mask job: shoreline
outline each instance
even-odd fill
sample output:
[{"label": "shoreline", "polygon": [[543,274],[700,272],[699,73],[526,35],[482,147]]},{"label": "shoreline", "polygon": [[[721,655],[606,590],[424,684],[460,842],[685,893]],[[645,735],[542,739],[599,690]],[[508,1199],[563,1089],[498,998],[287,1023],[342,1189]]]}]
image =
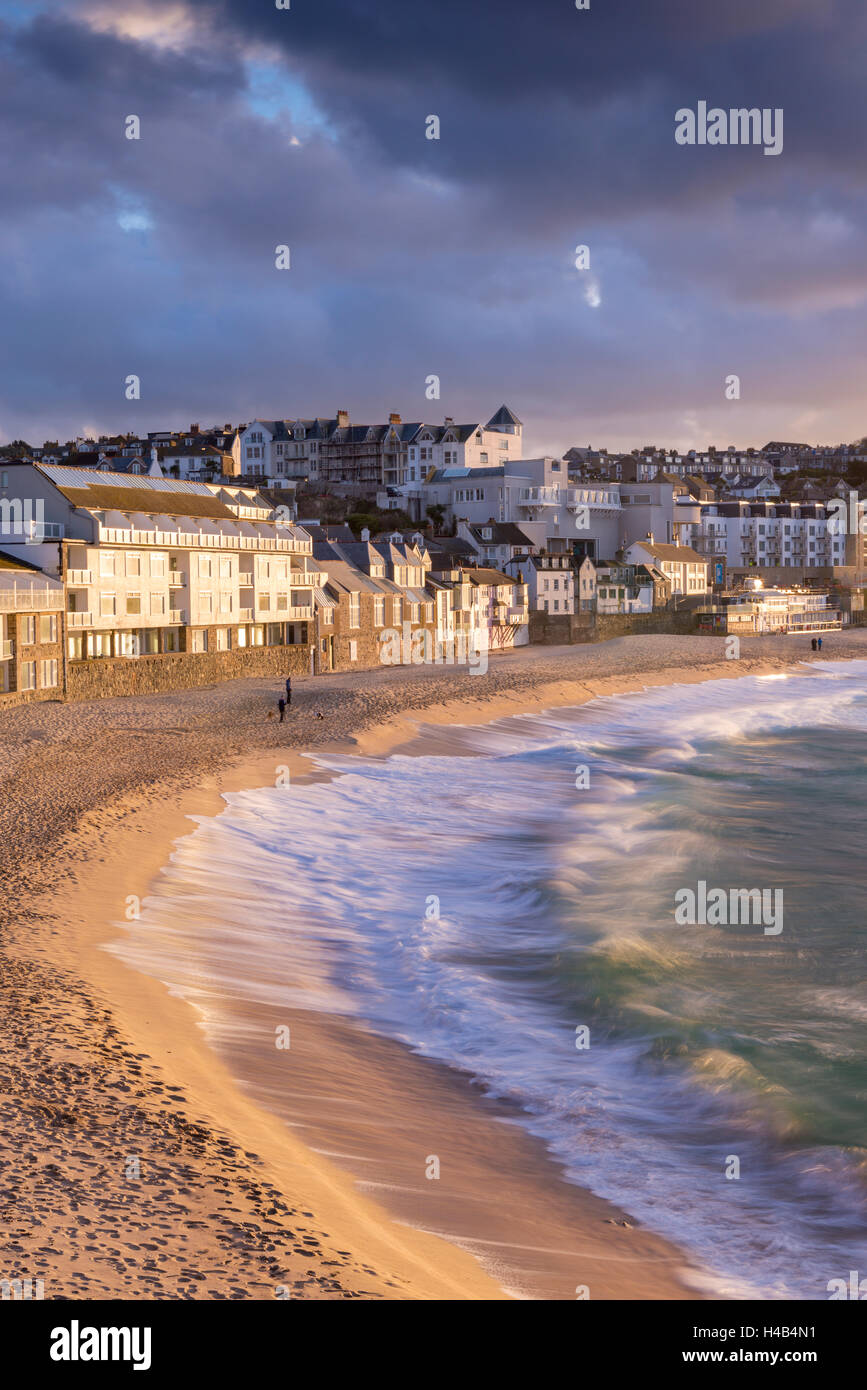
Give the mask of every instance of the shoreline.
[{"label": "shoreline", "polygon": [[[16,1225],[17,1238],[3,1260],[23,1276],[46,1278],[46,1296],[113,1297],[274,1297],[276,1285],[291,1286],[291,1296],[489,1299],[511,1296],[466,1250],[414,1226],[401,1225],[360,1190],[351,1172],[310,1148],[241,1086],[205,1039],[191,1007],[152,977],[134,970],[104,948],[130,894],[142,898],[179,837],[190,832],[190,819],[219,813],[225,792],[272,784],[278,767],[289,765],[292,778],[323,777],[300,747],[253,751],[185,787],[155,781],[147,795],[135,789],[80,818],[66,839],[66,859],[54,861],[48,898],[28,903],[28,915],[6,937],[7,959],[19,966],[26,990],[30,972],[75,986],[64,1022],[84,1052],[93,1047],[110,1077],[120,1074],[122,1095],[133,1093],[136,1120],[142,1171],[168,1157],[194,1160],[188,1235],[171,1240],[164,1217],[172,1192],[150,1192],[160,1214],[144,1222],[148,1257],[122,1245],[117,1215],[140,1199],[124,1177],[116,1143],[117,1124],[94,1122],[84,1136],[73,1123],[76,1146],[89,1143],[104,1170],[107,1150],[115,1159],[113,1199],[78,1201],[97,1225],[113,1201],[113,1229],[103,1238],[120,1253],[102,1256],[71,1243],[64,1258],[28,1258],[28,1245],[52,1246],[43,1222]],[[694,665],[576,680],[538,680],[530,690],[504,690],[392,711],[390,716],[305,751],[382,757],[418,746],[418,724],[479,723],[650,686],[780,672],[801,662],[762,652],[755,660]],[[549,1186],[580,1213],[581,1250],[557,1251],[540,1240],[543,1272],[557,1253],[579,1258],[595,1297],[698,1297],[676,1274],[690,1263],[685,1255],[643,1228],[615,1226],[624,1214],[558,1176]],[[372,1035],[363,1035],[364,1067],[378,1078],[380,1100],[407,1109],[407,1094],[428,1110],[435,1091],[443,1123],[458,1129],[472,1111],[477,1132],[491,1128],[499,1146],[521,1149],[518,1186],[501,1205],[519,1211],[537,1168],[558,1169],[542,1145],[504,1122],[463,1077]],[[314,1075],[334,1074],[333,1056],[359,1068],[359,1032],[343,1036],[332,1020],[309,1038]],[[213,1230],[243,1221],[221,1210],[238,1211],[239,1192],[253,1206],[253,1229],[230,1246],[214,1241]],[[51,1114],[32,1117],[25,1141],[53,1139]],[[70,1236],[69,1211],[57,1199],[57,1226]],[[867,656],[867,644],[847,643],[846,657]],[[34,1188],[30,1208],[35,1216],[46,1200]],[[61,1140],[48,1147],[70,1164]],[[478,1153],[475,1181],[488,1170]],[[21,932],[28,921],[41,929]]]}]

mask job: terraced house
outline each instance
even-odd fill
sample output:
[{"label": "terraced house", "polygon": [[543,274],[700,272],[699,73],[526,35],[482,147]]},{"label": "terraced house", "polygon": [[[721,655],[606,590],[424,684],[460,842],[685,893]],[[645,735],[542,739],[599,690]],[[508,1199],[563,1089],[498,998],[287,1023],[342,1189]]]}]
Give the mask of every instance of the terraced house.
[{"label": "terraced house", "polygon": [[279,514],[252,489],[22,463],[8,469],[9,485],[40,516],[4,538],[8,549],[64,585],[66,596],[64,656],[67,694],[91,695],[171,688],[233,675],[302,672],[314,669],[314,593],[326,580],[312,559],[312,539],[300,528],[277,519]]}]

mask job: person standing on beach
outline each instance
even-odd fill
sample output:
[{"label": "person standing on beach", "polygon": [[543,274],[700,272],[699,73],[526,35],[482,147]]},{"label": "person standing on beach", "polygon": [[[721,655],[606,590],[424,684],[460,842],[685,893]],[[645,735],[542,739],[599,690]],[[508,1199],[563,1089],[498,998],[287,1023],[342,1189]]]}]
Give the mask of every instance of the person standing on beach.
[{"label": "person standing on beach", "polygon": [[816,652],[817,649],[817,640],[814,636],[811,640],[811,649]]},{"label": "person standing on beach", "polygon": [[818,650],[822,650],[822,644],[823,640],[821,636],[817,639]]},{"label": "person standing on beach", "polygon": [[286,704],[291,705],[292,692],[291,683],[291,676],[287,676],[285,684],[286,686]]},{"label": "person standing on beach", "polygon": [[279,718],[279,722],[284,722],[286,702],[282,696],[278,699]]}]

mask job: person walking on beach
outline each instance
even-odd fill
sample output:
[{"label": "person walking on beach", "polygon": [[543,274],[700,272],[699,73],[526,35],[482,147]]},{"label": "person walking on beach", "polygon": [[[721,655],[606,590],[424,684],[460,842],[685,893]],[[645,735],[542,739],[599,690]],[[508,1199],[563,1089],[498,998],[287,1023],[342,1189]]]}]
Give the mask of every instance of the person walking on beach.
[{"label": "person walking on beach", "polygon": [[279,722],[284,722],[286,702],[282,696],[278,699],[279,718]]},{"label": "person walking on beach", "polygon": [[811,649],[815,652],[817,649],[817,640],[814,636],[811,640]]},{"label": "person walking on beach", "polygon": [[821,636],[817,639],[818,650],[822,650],[822,644],[823,640]]},{"label": "person walking on beach", "polygon": [[291,676],[287,676],[285,684],[286,688],[286,704],[291,705],[292,692],[291,681]]}]

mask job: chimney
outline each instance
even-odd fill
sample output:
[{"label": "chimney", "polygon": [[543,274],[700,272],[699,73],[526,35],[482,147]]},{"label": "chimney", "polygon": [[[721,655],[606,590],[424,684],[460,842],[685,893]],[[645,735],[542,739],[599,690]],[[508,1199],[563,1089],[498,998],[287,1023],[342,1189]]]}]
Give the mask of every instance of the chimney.
[{"label": "chimney", "polygon": [[391,413],[389,417],[389,425],[401,425],[401,417],[399,413]]},{"label": "chimney", "polygon": [[200,430],[199,423],[191,423],[189,431],[191,435],[195,435],[199,434]]},{"label": "chimney", "polygon": [[365,527],[361,530],[360,537],[361,542],[365,543],[370,541],[370,532],[369,528]]},{"label": "chimney", "polygon": [[345,428],[349,426],[349,411],[339,409],[337,412],[337,428]]},{"label": "chimney", "polygon": [[454,421],[453,417],[445,417],[444,424],[447,426],[453,425]]}]

